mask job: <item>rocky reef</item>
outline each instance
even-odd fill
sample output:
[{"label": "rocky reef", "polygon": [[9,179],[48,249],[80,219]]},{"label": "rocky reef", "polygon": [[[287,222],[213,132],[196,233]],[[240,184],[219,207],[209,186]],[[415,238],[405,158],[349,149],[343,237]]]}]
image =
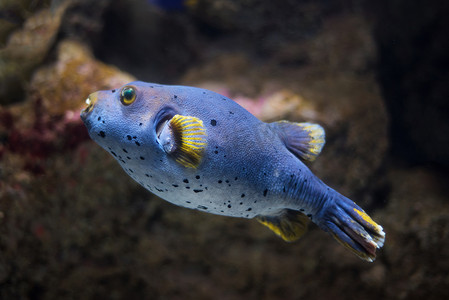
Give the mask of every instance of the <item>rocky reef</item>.
[{"label": "rocky reef", "polygon": [[[328,299],[442,299],[447,298],[449,225],[447,138],[447,61],[448,5],[439,1],[419,1],[413,6],[404,0],[371,2],[335,1],[258,1],[216,0],[178,1],[175,10],[160,1],[131,1],[117,0],[29,1],[2,1],[0,12],[0,299],[106,298],[181,299]],[[308,166],[324,181],[362,205],[385,228],[387,239],[374,264],[360,261],[315,226],[298,242],[286,243],[254,221],[216,216],[173,206],[150,194],[126,175],[112,157],[89,139],[79,115],[88,94],[97,90],[115,88],[136,78],[146,81],[182,84],[204,87],[231,97],[261,119],[268,122],[281,119],[318,122],[326,129],[327,142],[319,158]]]}]

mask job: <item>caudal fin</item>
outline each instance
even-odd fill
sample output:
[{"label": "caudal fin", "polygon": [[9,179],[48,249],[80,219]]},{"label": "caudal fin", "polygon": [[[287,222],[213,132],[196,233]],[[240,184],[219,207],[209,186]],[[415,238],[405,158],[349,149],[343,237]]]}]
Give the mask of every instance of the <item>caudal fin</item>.
[{"label": "caudal fin", "polygon": [[328,206],[320,217],[319,226],[324,230],[329,233],[340,243],[352,252],[362,259],[371,262],[375,260],[376,256],[376,250],[381,248],[384,244],[385,238],[385,234],[382,227],[373,221],[359,206],[349,199],[339,194],[336,200]]}]

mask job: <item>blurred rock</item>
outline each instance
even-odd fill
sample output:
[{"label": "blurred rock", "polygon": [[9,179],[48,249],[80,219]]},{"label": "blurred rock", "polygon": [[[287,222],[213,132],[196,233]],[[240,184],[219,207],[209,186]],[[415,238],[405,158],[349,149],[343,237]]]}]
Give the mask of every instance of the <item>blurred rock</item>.
[{"label": "blurred rock", "polygon": [[48,114],[53,115],[69,110],[78,110],[85,105],[81,100],[86,98],[93,91],[117,88],[136,79],[131,75],[121,71],[115,67],[100,62],[93,57],[89,49],[84,45],[75,41],[66,40],[59,43],[57,61],[53,64],[41,68],[35,72],[30,84],[30,89],[32,97],[41,99],[43,108]]},{"label": "blurred rock", "polygon": [[16,102],[23,99],[25,90],[26,83],[32,72],[44,59],[53,45],[59,29],[63,15],[71,1],[65,1],[61,5],[54,9],[43,9],[28,18],[24,24],[22,29],[16,31],[11,34],[5,47],[0,50],[0,104],[6,104]]},{"label": "blurred rock", "polygon": [[[0,150],[0,160],[3,155],[6,160],[11,159],[15,163],[9,167],[28,171],[34,174],[41,174],[46,173],[45,159],[50,159],[53,155],[76,148],[80,143],[88,138],[87,132],[79,116],[80,110],[85,107],[84,101],[90,93],[98,90],[115,88],[134,80],[133,76],[120,71],[116,67],[109,66],[94,59],[86,46],[74,41],[62,41],[58,47],[58,57],[56,62],[38,69],[31,80],[29,100],[13,106],[0,108],[2,119],[0,126],[1,145]],[[12,158],[18,154],[17,160]]]},{"label": "blurred rock", "polygon": [[[433,299],[442,299],[446,297],[449,278],[440,272],[449,268],[448,252],[449,242],[449,206],[446,198],[449,193],[447,184],[448,178],[447,174],[435,172],[430,169],[422,168],[392,169],[388,175],[392,187],[389,203],[385,210],[378,213],[378,218],[382,219],[384,228],[387,234],[387,240],[384,252],[380,260],[387,265],[386,292],[389,298],[406,299],[420,299],[429,297]],[[408,274],[406,279],[403,274]]]}]

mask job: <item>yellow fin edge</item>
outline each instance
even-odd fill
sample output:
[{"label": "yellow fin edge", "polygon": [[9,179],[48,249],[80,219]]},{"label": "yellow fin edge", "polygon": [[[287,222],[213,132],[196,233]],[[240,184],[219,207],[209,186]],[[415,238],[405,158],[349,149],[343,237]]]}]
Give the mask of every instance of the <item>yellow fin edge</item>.
[{"label": "yellow fin edge", "polygon": [[256,219],[258,222],[267,227],[277,235],[287,242],[292,242],[298,240],[307,230],[309,219],[303,214],[299,212],[291,210],[286,210],[278,216],[257,216]]},{"label": "yellow fin edge", "polygon": [[170,126],[175,134],[176,146],[176,150],[173,154],[177,162],[188,168],[197,168],[201,162],[207,143],[206,137],[207,137],[206,131],[201,120],[195,117],[189,116],[175,115],[170,121]]}]

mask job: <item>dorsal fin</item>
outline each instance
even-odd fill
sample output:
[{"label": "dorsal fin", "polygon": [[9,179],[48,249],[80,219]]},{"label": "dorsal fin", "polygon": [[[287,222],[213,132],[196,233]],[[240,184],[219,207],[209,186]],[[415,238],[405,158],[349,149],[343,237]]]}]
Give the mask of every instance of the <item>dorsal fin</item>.
[{"label": "dorsal fin", "polygon": [[297,123],[286,121],[278,121],[271,124],[278,132],[282,140],[289,151],[299,158],[304,160],[313,161],[320,153],[325,143],[325,131],[320,125],[311,123]]},{"label": "dorsal fin", "polygon": [[204,150],[207,144],[206,137],[206,131],[201,120],[195,117],[189,116],[175,115],[172,119],[166,122],[158,137],[159,142],[166,153],[171,155],[179,163],[186,167],[195,168],[200,164]]},{"label": "dorsal fin", "polygon": [[286,241],[288,242],[292,242],[298,239],[306,232],[309,221],[308,217],[302,213],[298,211],[287,209],[283,209],[279,214],[266,216],[267,215],[260,215],[255,218],[262,224],[266,226],[276,234]]}]

